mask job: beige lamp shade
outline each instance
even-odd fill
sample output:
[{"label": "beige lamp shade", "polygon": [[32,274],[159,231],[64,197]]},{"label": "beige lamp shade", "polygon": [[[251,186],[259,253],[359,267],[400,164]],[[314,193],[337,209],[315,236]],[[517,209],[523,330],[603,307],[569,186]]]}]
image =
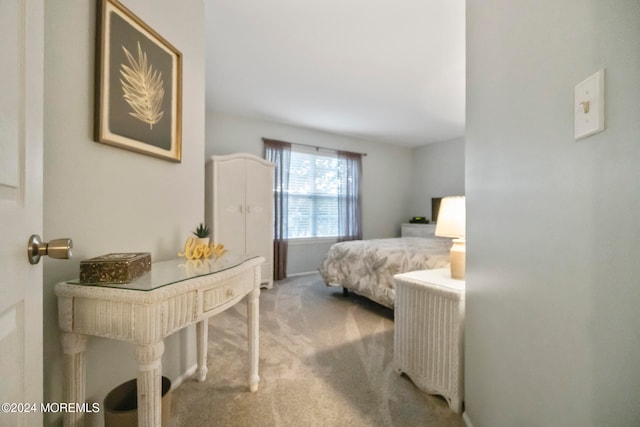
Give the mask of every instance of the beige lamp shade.
[{"label": "beige lamp shade", "polygon": [[435,232],[436,236],[455,238],[464,238],[466,235],[466,215],[465,196],[457,196],[455,197],[444,197],[441,202]]},{"label": "beige lamp shade", "polygon": [[464,279],[466,267],[466,208],[464,195],[454,197],[446,197],[442,199],[438,216],[435,233],[436,236],[447,237],[454,238],[450,254],[450,261],[451,277],[455,279]]}]

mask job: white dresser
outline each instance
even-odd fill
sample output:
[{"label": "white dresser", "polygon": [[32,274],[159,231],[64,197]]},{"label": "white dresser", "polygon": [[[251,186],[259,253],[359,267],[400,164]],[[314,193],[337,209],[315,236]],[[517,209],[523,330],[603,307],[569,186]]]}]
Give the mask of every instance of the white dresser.
[{"label": "white dresser", "polygon": [[428,393],[442,395],[456,413],[460,413],[464,394],[464,354],[463,339],[465,300],[465,281],[450,278],[450,268],[416,271],[395,275],[394,280],[396,288],[394,331],[394,362],[398,371],[407,374],[417,386]]},{"label": "white dresser", "polygon": [[249,257],[260,256],[266,260],[262,268],[262,285],[271,288],[273,283],[273,184],[274,164],[254,155],[245,153],[211,157],[206,165],[205,202],[205,222],[212,228],[212,238],[215,243],[222,243],[229,251]]},{"label": "white dresser", "polygon": [[434,223],[425,224],[417,223],[402,223],[401,226],[401,237],[432,237],[434,236],[436,224]]}]

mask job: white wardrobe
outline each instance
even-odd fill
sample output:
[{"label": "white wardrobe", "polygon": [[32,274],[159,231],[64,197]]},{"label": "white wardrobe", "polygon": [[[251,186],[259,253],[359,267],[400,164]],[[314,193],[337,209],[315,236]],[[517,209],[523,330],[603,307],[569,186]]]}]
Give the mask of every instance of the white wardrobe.
[{"label": "white wardrobe", "polygon": [[262,267],[262,286],[271,288],[273,284],[273,184],[274,164],[254,155],[245,153],[237,153],[232,155],[213,156],[207,161],[206,168],[205,199],[205,223],[211,227],[213,242],[224,244],[229,251],[247,256],[263,256],[266,260]]}]

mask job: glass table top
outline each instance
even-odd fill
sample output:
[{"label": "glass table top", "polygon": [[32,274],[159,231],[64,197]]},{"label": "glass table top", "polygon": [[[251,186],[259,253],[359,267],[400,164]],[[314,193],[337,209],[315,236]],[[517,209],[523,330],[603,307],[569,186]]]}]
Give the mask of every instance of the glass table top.
[{"label": "glass table top", "polygon": [[216,259],[188,260],[184,258],[179,258],[151,263],[151,271],[129,283],[118,284],[116,283],[80,283],[79,279],[67,281],[66,283],[83,286],[92,286],[134,290],[144,291],[148,291],[186,280],[219,272],[232,268],[241,264],[247,260],[256,257],[246,257],[231,253],[227,253]]}]

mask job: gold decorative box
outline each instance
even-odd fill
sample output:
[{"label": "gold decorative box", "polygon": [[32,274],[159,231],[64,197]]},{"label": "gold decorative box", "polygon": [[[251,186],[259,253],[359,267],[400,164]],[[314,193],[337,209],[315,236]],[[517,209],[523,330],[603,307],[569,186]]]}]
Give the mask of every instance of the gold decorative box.
[{"label": "gold decorative box", "polygon": [[150,253],[112,253],[81,261],[80,266],[80,283],[109,284],[119,284],[130,283],[151,270],[151,258]]}]

